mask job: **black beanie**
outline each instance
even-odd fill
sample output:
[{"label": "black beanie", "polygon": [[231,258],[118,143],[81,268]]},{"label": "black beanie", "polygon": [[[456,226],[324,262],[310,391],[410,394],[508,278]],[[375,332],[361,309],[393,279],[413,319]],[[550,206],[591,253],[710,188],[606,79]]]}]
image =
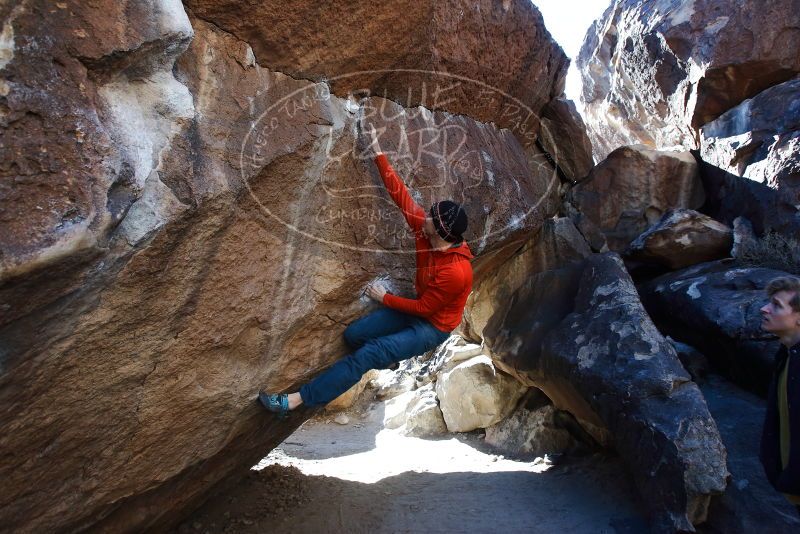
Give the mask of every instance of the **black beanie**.
[{"label": "black beanie", "polygon": [[435,203],[430,210],[430,214],[437,232],[441,238],[449,242],[454,243],[460,242],[463,238],[463,233],[466,231],[468,223],[466,213],[460,205],[448,200]]}]

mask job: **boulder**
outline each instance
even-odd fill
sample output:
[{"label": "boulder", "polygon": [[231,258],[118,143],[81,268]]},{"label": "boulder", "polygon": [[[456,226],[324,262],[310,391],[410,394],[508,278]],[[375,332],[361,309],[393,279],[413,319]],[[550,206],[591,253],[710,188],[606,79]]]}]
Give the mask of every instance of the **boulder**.
[{"label": "boulder", "polygon": [[777,233],[790,238],[800,235],[800,220],[796,206],[788,203],[781,192],[764,184],[734,174],[700,159],[699,152],[693,152],[699,163],[700,176],[706,195],[706,201],[702,209],[703,213],[731,227],[734,221],[741,216],[749,220],[756,235],[763,235],[767,233]]},{"label": "boulder", "polygon": [[701,156],[703,160],[733,174],[764,184],[778,191],[778,197],[789,209],[800,210],[800,76],[769,88],[729,110],[713,121],[704,125],[701,130]]},{"label": "boulder", "polygon": [[[462,327],[463,334],[470,339],[476,341],[483,340],[487,336],[493,338],[495,334],[485,332],[491,320],[496,324],[503,322],[498,317],[504,313],[522,286],[533,286],[532,278],[542,273],[582,259],[590,255],[591,251],[586,241],[568,217],[558,217],[546,221],[540,231],[528,239],[518,251],[501,265],[489,272],[473,285],[473,291],[469,298],[465,312]],[[551,310],[549,306],[543,304],[540,309],[546,314]],[[481,267],[481,258],[475,261],[477,272]],[[560,299],[560,294],[555,290],[556,299]],[[552,279],[552,273],[542,275]],[[547,290],[548,286],[535,286]],[[535,298],[540,299],[544,296],[539,294]],[[558,308],[558,302],[551,303]],[[562,286],[558,284],[549,288]]]},{"label": "boulder", "polygon": [[432,357],[420,371],[418,374],[418,383],[420,379],[427,383],[436,379],[439,374],[450,369],[461,362],[485,353],[484,349],[481,345],[467,342],[461,335],[454,334],[443,344],[435,351]]},{"label": "boulder", "polygon": [[414,375],[404,372],[398,372],[388,369],[380,370],[373,380],[372,384],[375,389],[375,397],[379,400],[388,400],[413,390],[416,383]]},{"label": "boulder", "polygon": [[546,405],[530,411],[526,406],[520,405],[511,415],[486,429],[485,441],[504,455],[522,457],[536,457],[563,453],[575,445],[575,441],[567,430],[559,427],[555,420],[556,409],[551,405]]},{"label": "boulder", "polygon": [[[703,522],[711,496],[724,491],[726,475],[724,447],[700,392],[682,366],[672,346],[663,338],[645,312],[621,260],[615,253],[592,255],[582,262],[564,265],[560,270],[542,273],[536,284],[514,299],[494,330],[498,334],[484,339],[499,367],[512,369],[530,384],[542,389],[557,408],[572,413],[587,432],[600,444],[616,448],[628,466],[653,518],[654,529],[658,531],[693,530],[692,524]],[[551,295],[545,302],[530,297],[538,292]]]},{"label": "boulder", "polygon": [[732,227],[733,233],[733,245],[731,251],[731,256],[738,259],[749,249],[751,249],[757,241],[752,224],[747,218],[741,216],[734,219]]},{"label": "boulder", "polygon": [[408,415],[407,411],[410,403],[415,397],[417,391],[410,390],[393,397],[384,403],[383,427],[390,429],[397,429],[405,425]]},{"label": "boulder", "polygon": [[593,166],[592,146],[587,134],[585,125],[573,102],[564,98],[555,98],[546,105],[542,112],[541,123],[540,141],[546,152],[550,154],[566,179],[572,181],[579,181],[587,175]]},{"label": "boulder", "polygon": [[671,344],[662,337],[646,313],[619,256],[609,253],[587,259],[573,311],[545,339],[539,368],[541,374],[559,376],[570,382],[613,434],[616,449],[627,462],[638,488],[647,501],[655,530],[693,530],[693,525],[705,521],[710,498],[724,490],[727,476],[726,454],[717,429],[700,391],[683,368]]},{"label": "boulder", "polygon": [[714,532],[727,533],[749,533],[778,534],[800,531],[800,519],[794,506],[780,493],[771,486],[765,475],[759,459],[759,445],[764,418],[765,404],[763,400],[738,388],[717,376],[711,375],[701,389],[716,423],[727,451],[728,468],[732,476],[723,495],[714,498],[709,509],[707,524]]},{"label": "boulder", "polygon": [[694,266],[658,277],[639,288],[643,304],[661,331],[677,340],[690,344],[707,356],[716,370],[746,389],[764,395],[768,386],[775,354],[778,348],[778,340],[761,329],[761,316],[759,310],[768,300],[764,289],[770,280],[788,273],[766,268],[742,268],[730,260],[722,260]]},{"label": "boulder", "polygon": [[[555,213],[558,191],[550,175],[532,168],[520,138],[492,124],[420,107],[407,108],[379,97],[359,101],[335,96],[326,82],[313,83],[262,67],[248,44],[201,18],[187,18],[180,1],[162,0],[135,2],[32,2],[0,7],[0,98],[3,153],[0,217],[0,406],[0,525],[15,531],[167,529],[206,498],[214,487],[242,475],[313,412],[301,411],[282,421],[269,415],[254,401],[258,389],[293,390],[345,354],[341,331],[352,320],[372,309],[358,297],[368,282],[390,275],[401,292],[412,290],[413,245],[370,160],[357,127],[370,109],[386,113],[369,119],[381,129],[382,143],[419,202],[463,197],[470,216],[469,244],[486,255],[517,247]],[[539,33],[525,44],[535,54],[545,54],[549,36]],[[514,73],[524,79],[540,77],[533,64]],[[238,17],[266,27],[254,12],[245,17]],[[546,93],[561,92],[545,83]]]},{"label": "boulder", "polygon": [[580,212],[569,202],[565,200],[563,207],[567,215],[586,241],[593,252],[609,252],[607,241],[603,233],[587,216]]},{"label": "boulder", "polygon": [[480,355],[460,363],[451,369],[441,373],[436,382],[436,393],[449,432],[467,432],[480,428],[486,428],[500,421],[510,413],[527,388],[511,377],[495,369],[490,358],[485,355]]},{"label": "boulder", "polygon": [[698,128],[767,88],[790,79],[800,71],[800,56],[796,52],[800,45],[800,13],[794,0],[774,0],[767,2],[748,0],[733,3],[722,0],[615,0],[588,31],[577,61],[582,78],[586,120],[597,158],[601,159],[619,146],[641,143],[657,150],[675,146],[699,148]]},{"label": "boulder", "polygon": [[385,428],[392,429],[399,429],[404,435],[418,437],[432,437],[446,434],[448,430],[435,393],[434,384],[429,383],[418,389],[406,392],[395,397],[386,402],[383,423]]},{"label": "boulder", "polygon": [[300,78],[317,81],[328,80],[334,93],[342,97],[354,92],[383,96],[410,108],[420,105],[429,109],[464,115],[483,122],[491,122],[514,131],[526,145],[535,141],[543,106],[562,95],[569,60],[547,31],[539,10],[528,0],[462,2],[410,1],[388,5],[334,1],[319,4],[314,2],[242,2],[238,0],[185,0],[193,14],[251,44],[257,61],[263,66]]},{"label": "boulder", "polygon": [[659,152],[643,146],[626,146],[614,150],[607,158],[592,169],[587,178],[570,191],[569,198],[572,205],[592,222],[605,236],[610,250],[621,252],[633,240],[661,217],[668,210],[674,208],[685,208],[698,209],[703,203],[705,197],[696,162],[689,152]]},{"label": "boulder", "polygon": [[728,257],[733,244],[733,232],[731,228],[705,215],[689,209],[668,210],[657,222],[633,241],[626,250],[626,255],[635,260],[658,263],[674,270],[700,263]]},{"label": "boulder", "polygon": [[415,394],[409,403],[406,410],[406,417],[404,434],[409,436],[420,437],[430,437],[439,436],[447,433],[448,429],[445,423],[442,412],[439,406],[433,384],[429,384],[415,391]]}]

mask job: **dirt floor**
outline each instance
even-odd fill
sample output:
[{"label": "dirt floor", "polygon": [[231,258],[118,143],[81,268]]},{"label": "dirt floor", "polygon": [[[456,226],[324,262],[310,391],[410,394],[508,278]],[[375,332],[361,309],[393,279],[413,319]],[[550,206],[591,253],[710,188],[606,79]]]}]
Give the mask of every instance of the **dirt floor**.
[{"label": "dirt floor", "polygon": [[484,532],[501,530],[514,532],[588,534],[621,534],[649,532],[642,505],[618,457],[597,454],[576,458],[514,460],[494,453],[483,441],[483,433],[452,434],[440,439],[420,439],[403,436],[398,430],[382,429],[384,403],[378,403],[347,412],[347,424],[336,423],[333,415],[323,415],[308,421],[253,469],[247,478],[230,492],[214,497],[177,529],[179,533],[388,532]]}]

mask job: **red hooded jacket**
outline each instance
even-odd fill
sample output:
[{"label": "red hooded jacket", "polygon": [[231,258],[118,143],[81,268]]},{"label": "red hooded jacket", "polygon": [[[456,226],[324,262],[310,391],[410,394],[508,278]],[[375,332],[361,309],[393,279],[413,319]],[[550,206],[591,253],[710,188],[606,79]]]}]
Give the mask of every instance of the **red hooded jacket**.
[{"label": "red hooded jacket", "polygon": [[439,330],[449,332],[455,329],[461,322],[464,306],[472,288],[473,275],[470,260],[474,257],[465,242],[442,251],[433,250],[430,242],[425,236],[422,230],[426,216],[425,212],[411,197],[405,185],[388,162],[386,155],[378,154],[375,161],[387,190],[394,201],[402,211],[405,218],[415,235],[417,273],[415,283],[418,299],[409,299],[386,293],[383,299],[383,304],[392,309],[426,318]]}]

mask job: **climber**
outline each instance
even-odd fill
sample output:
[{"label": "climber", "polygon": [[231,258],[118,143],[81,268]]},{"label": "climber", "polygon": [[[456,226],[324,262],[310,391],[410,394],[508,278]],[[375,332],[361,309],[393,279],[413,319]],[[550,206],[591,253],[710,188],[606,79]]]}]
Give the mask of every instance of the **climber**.
[{"label": "climber", "polygon": [[461,321],[463,310],[472,286],[471,252],[463,238],[467,225],[467,215],[460,205],[449,200],[433,203],[427,216],[422,208],[414,202],[405,185],[395,172],[379,145],[375,128],[370,125],[369,132],[374,159],[387,191],[402,212],[415,237],[417,266],[415,284],[418,299],[411,299],[393,295],[380,283],[371,284],[366,290],[367,295],[384,306],[353,322],[344,330],[344,339],[353,352],[337,362],[322,374],[296,392],[287,394],[270,394],[259,391],[259,400],[269,410],[283,415],[303,404],[310,406],[325,405],[357,383],[365,372],[371,369],[383,369],[408,358],[425,353],[444,342]]},{"label": "climber", "polygon": [[771,280],[766,289],[770,301],[761,309],[763,329],[778,336],[781,346],[777,354],[767,400],[766,414],[761,441],[760,459],[770,483],[796,506],[800,506],[800,278],[793,276],[785,276]]}]

